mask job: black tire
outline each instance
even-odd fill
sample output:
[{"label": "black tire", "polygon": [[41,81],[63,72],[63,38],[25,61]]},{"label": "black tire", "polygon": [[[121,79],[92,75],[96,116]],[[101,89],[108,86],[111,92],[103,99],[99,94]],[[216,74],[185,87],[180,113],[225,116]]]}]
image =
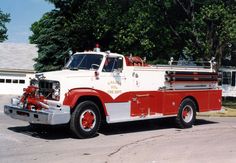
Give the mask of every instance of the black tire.
[{"label": "black tire", "polygon": [[79,103],[72,114],[70,124],[70,128],[74,135],[79,138],[90,138],[95,136],[100,126],[101,120],[101,114],[100,114],[98,106],[93,102],[91,101],[86,101]]},{"label": "black tire", "polygon": [[179,128],[191,128],[194,123],[196,119],[196,106],[195,102],[191,99],[189,98],[185,98],[187,99],[184,99],[181,103],[179,107],[179,109],[176,119],[176,123]]}]

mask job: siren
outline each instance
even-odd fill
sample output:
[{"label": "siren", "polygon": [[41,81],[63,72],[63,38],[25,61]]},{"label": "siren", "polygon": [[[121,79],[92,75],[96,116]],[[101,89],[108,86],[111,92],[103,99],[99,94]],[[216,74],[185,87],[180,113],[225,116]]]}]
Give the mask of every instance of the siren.
[{"label": "siren", "polygon": [[97,43],[95,46],[94,51],[96,52],[100,52],[101,50],[100,49],[100,45]]}]

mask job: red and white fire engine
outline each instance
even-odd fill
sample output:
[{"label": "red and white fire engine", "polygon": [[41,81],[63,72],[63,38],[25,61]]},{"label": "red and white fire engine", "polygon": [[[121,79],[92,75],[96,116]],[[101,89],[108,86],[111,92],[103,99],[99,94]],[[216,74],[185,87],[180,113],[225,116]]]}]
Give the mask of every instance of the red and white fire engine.
[{"label": "red and white fire engine", "polygon": [[11,104],[4,106],[4,112],[12,118],[27,121],[32,125],[39,124],[55,125],[60,124],[69,124],[71,130],[77,137],[82,138],[93,137],[97,132],[102,120],[106,121],[108,124],[113,123],[152,119],[167,117],[176,117],[176,121],[179,127],[184,128],[188,128],[193,125],[196,117],[196,112],[203,112],[221,109],[221,96],[222,92],[218,85],[218,75],[214,68],[214,62],[209,60],[209,66],[184,66],[173,64],[175,63],[172,59],[168,65],[147,65],[140,57],[124,56],[116,53],[95,51],[89,52],[81,52],[73,54],[63,70],[36,74],[35,78],[31,79],[31,85],[25,89],[23,95],[17,98],[12,98]]}]

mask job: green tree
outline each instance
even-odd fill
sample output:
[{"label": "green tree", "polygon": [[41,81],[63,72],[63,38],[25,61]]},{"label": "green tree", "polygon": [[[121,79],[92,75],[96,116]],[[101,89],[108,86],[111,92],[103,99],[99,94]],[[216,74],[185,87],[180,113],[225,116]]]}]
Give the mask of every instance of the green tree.
[{"label": "green tree", "polygon": [[168,60],[173,49],[169,48],[171,44],[173,44],[170,33],[170,31],[165,24],[163,16],[161,16],[161,10],[158,2],[154,0],[148,1],[134,1],[129,7],[126,13],[125,13],[119,17],[115,36],[115,40],[114,45],[116,51],[128,53],[132,53],[136,55],[140,55],[142,57],[146,57],[150,60],[158,60],[160,63],[160,60]]},{"label": "green tree", "polygon": [[[48,0],[54,4],[56,9],[44,15],[44,17],[40,20],[32,25],[31,29],[33,34],[30,38],[31,43],[36,43],[39,48],[39,56],[36,60],[37,62],[35,66],[36,70],[39,71],[53,70],[61,68],[63,65],[64,58],[68,56],[67,54],[69,49],[75,49],[81,51],[85,49],[92,49],[96,43],[100,44],[102,49],[114,51],[121,53],[128,54],[132,53],[136,55],[145,56],[152,60],[159,58],[169,59],[169,54],[172,50],[169,46],[172,42],[168,29],[163,27],[164,23],[160,15],[159,3],[154,0],[151,0],[147,3],[140,0],[136,1],[116,0],[104,0],[100,1],[96,0],[84,1],[72,0]],[[63,42],[63,46],[57,43],[59,42]]]},{"label": "green tree", "polygon": [[173,45],[172,43],[172,48],[176,50],[176,53],[180,53],[183,49],[185,47],[186,43],[187,40],[192,39],[193,32],[189,30],[187,30],[191,24],[194,18],[194,14],[197,10],[195,9],[194,11],[195,5],[192,0],[187,1],[175,0],[174,1],[170,0],[160,0],[160,4],[161,12],[164,18],[166,26],[171,32],[172,39],[174,43]]},{"label": "green tree", "polygon": [[7,39],[7,35],[6,32],[7,34],[7,29],[5,25],[5,23],[11,22],[10,21],[10,14],[4,14],[0,9],[0,42],[2,42],[6,40]]},{"label": "green tree", "polygon": [[204,58],[208,60],[212,57],[215,57],[220,67],[221,61],[225,54],[227,54],[226,50],[228,45],[235,40],[236,20],[235,14],[236,6],[236,2],[231,0],[222,1],[220,0],[213,0],[197,1],[191,0],[187,1],[183,0],[166,1],[160,0],[160,3],[162,8],[166,23],[169,27],[172,32],[174,41],[176,46],[173,48],[179,51],[183,51],[186,55],[191,56],[196,60]]},{"label": "green tree", "polygon": [[139,0],[61,0],[46,0],[55,5],[55,9],[50,12],[45,14],[41,19],[33,24],[31,28],[33,34],[30,38],[31,43],[36,43],[39,48],[39,54],[35,67],[37,71],[45,71],[59,69],[63,67],[64,60],[68,55],[69,50],[77,51],[82,51],[86,49],[92,49],[97,42],[101,45],[102,50],[109,50],[125,54],[133,54],[141,56],[158,63],[166,62],[172,55],[176,60],[182,52],[196,59],[216,57],[220,65],[222,56],[227,52],[227,47],[235,38],[235,2],[232,0],[206,0],[202,1],[188,0],[164,0],[149,0],[147,1]]},{"label": "green tree", "polygon": [[236,17],[235,10],[232,10],[231,7],[225,5],[225,4],[222,3],[218,4],[213,4],[205,5],[200,9],[199,13],[196,14],[195,19],[193,22],[193,25],[195,29],[195,35],[201,47],[201,51],[193,45],[191,41],[189,41],[186,47],[187,50],[192,53],[196,54],[200,57],[205,57],[209,59],[211,57],[215,57],[217,60],[219,67],[221,63],[222,58],[228,53],[224,53],[227,49],[230,44],[235,40],[236,40]]},{"label": "green tree", "polygon": [[[55,4],[56,9],[50,12],[45,14],[39,21],[34,23],[31,28],[33,34],[30,38],[30,42],[37,44],[39,49],[38,53],[38,57],[36,60],[35,69],[38,71],[48,71],[55,70],[59,69],[63,67],[65,58],[68,57],[69,50],[78,51],[82,51],[86,49],[92,49],[97,42],[101,43],[104,49],[107,47],[108,41],[112,35],[110,35],[112,26],[107,21],[106,17],[110,17],[112,23],[111,16],[116,12],[110,12],[114,9],[111,9],[110,5],[114,1],[107,1],[107,3],[99,2],[91,0],[83,3],[79,1],[81,3],[75,3],[78,1],[65,1],[55,0],[51,1]],[[115,8],[115,5],[111,6]]]},{"label": "green tree", "polygon": [[35,69],[39,71],[49,71],[56,70],[62,68],[64,64],[64,60],[68,55],[68,43],[66,33],[66,18],[62,15],[61,15],[60,11],[55,10],[45,14],[39,21],[32,24],[31,29],[32,30],[34,34],[30,37],[30,43],[37,44],[38,48],[38,57],[34,60],[38,63],[35,64]]}]

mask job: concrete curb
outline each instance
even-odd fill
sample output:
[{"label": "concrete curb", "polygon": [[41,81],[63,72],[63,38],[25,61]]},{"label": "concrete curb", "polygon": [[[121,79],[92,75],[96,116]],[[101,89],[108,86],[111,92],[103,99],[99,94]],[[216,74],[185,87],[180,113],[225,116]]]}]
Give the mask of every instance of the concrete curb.
[{"label": "concrete curb", "polygon": [[197,116],[214,117],[236,117],[236,109],[227,108],[225,107],[221,107],[223,108],[219,111],[215,111],[207,112],[197,113]]}]

